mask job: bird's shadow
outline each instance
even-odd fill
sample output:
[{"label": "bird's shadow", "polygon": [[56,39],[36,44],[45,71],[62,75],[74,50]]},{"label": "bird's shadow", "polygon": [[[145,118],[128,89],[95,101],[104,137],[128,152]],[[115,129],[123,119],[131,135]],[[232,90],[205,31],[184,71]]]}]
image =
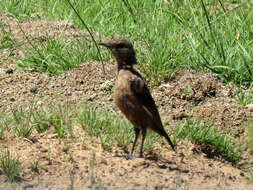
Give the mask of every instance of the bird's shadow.
[{"label": "bird's shadow", "polygon": [[[187,169],[179,168],[176,163],[177,162],[170,161],[163,158],[162,157],[155,154],[150,155],[146,156],[142,159],[147,160],[151,162],[156,164],[158,168],[163,169],[167,169],[171,171],[176,171],[180,173],[187,173],[191,172]],[[130,160],[130,161],[135,159],[136,158],[129,159],[127,155],[125,154],[117,154],[113,156],[115,157],[119,157],[127,159],[125,160]]]},{"label": "bird's shadow", "polygon": [[[157,166],[158,168],[163,169],[167,169],[171,171],[176,171],[180,173],[189,173],[189,170],[177,167],[177,166],[176,162],[170,161],[161,157],[156,154],[148,156],[144,159],[147,160],[149,160],[154,162]],[[175,166],[172,166],[173,165]]]},{"label": "bird's shadow", "polygon": [[3,183],[7,183],[18,184],[25,182],[26,182],[30,181],[20,176],[16,176],[12,179],[5,179],[4,178]]}]

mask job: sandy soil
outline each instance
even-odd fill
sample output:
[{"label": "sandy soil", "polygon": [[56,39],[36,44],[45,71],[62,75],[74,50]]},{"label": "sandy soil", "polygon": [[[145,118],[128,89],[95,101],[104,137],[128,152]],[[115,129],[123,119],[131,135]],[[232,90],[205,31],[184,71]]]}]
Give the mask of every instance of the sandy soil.
[{"label": "sandy soil", "polygon": [[[22,179],[14,184],[8,184],[4,176],[0,174],[0,189],[64,189],[68,190],[91,189],[184,189],[253,189],[253,185],[249,184],[247,180],[250,174],[233,166],[229,163],[215,158],[209,158],[203,153],[195,152],[195,145],[186,141],[179,144],[177,153],[172,152],[165,144],[160,144],[159,151],[151,155],[146,154],[144,159],[139,158],[131,160],[125,158],[125,151],[116,146],[111,152],[104,152],[101,148],[98,139],[91,139],[86,136],[80,126],[74,126],[74,139],[61,140],[57,138],[53,131],[49,130],[41,134],[33,132],[32,137],[33,141],[16,137],[12,134],[8,134],[6,138],[0,141],[0,150],[8,149],[19,156],[23,166]],[[20,106],[28,106],[32,104],[39,106],[48,106],[58,104],[66,104],[77,107],[87,103],[97,106],[102,106],[106,109],[117,109],[112,101],[111,93],[116,73],[115,61],[109,61],[105,63],[105,75],[102,71],[102,66],[100,62],[87,62],[59,76],[51,76],[45,73],[36,73],[29,69],[25,70],[17,69],[16,56],[26,56],[26,48],[30,46],[26,42],[23,46],[10,50],[0,51],[0,108],[7,113]],[[209,73],[202,73],[191,70],[182,70],[177,73],[174,78],[158,86],[151,86],[153,96],[159,108],[164,123],[170,123],[175,127],[178,122],[185,119],[196,119],[230,131],[238,140],[244,141],[246,133],[242,124],[253,117],[253,109],[249,106],[241,106],[236,103],[236,87],[232,85],[223,85],[215,74]],[[17,41],[23,42],[27,40],[24,33],[31,39],[39,38],[60,37],[65,38],[70,36],[74,38],[87,33],[77,30],[71,23],[56,21],[30,20],[18,23],[12,18],[0,13],[0,21],[7,25],[1,28],[9,29]],[[252,157],[248,151],[244,157],[251,163],[248,167],[252,167]],[[39,169],[35,171],[32,166],[38,162]]]}]

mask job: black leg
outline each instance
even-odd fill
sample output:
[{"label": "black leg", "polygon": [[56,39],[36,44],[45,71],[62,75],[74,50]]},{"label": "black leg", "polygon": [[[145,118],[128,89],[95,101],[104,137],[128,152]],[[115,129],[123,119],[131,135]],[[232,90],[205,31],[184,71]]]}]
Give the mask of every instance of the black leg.
[{"label": "black leg", "polygon": [[147,131],[146,128],[143,128],[142,131],[142,138],[140,150],[140,157],[143,157],[143,149],[144,143],[146,136]]},{"label": "black leg", "polygon": [[131,151],[130,156],[129,154],[128,158],[133,158],[133,155],[136,144],[140,133],[140,129],[138,128],[134,128],[135,132],[135,137]]}]

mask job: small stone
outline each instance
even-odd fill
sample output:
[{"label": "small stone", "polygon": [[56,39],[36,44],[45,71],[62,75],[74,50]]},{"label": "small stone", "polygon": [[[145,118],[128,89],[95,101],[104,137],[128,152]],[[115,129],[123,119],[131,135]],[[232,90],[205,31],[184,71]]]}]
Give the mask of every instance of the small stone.
[{"label": "small stone", "polygon": [[15,71],[11,68],[10,68],[6,70],[6,74],[13,74],[14,72]]},{"label": "small stone", "polygon": [[35,186],[32,184],[27,184],[22,188],[26,190],[27,189],[33,188]]},{"label": "small stone", "polygon": [[107,165],[108,165],[108,163],[106,159],[104,158],[102,158],[101,161],[102,164]]},{"label": "small stone", "polygon": [[37,101],[36,104],[38,105],[42,105],[44,103],[41,101]]},{"label": "small stone", "polygon": [[249,104],[245,106],[247,107],[250,111],[253,111],[253,104]]},{"label": "small stone", "polygon": [[38,88],[36,87],[32,87],[30,90],[31,93],[36,94],[38,92]]}]

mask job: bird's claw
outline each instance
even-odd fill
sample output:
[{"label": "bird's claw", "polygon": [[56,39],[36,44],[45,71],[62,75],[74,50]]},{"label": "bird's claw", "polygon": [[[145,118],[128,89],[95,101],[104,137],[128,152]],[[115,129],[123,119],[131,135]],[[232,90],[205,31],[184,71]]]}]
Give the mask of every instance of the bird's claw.
[{"label": "bird's claw", "polygon": [[128,154],[126,157],[127,160],[137,158],[131,154]]}]

